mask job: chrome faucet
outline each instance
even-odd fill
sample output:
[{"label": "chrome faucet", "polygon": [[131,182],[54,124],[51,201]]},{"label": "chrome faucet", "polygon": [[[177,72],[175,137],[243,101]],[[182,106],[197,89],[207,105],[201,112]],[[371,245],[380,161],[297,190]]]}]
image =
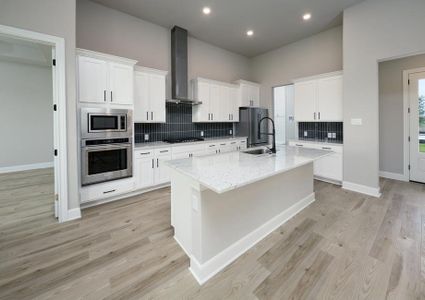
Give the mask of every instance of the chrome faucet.
[{"label": "chrome faucet", "polygon": [[[264,117],[259,121],[258,126],[258,138],[262,137],[260,136],[263,135],[272,135],[273,137],[272,143],[272,147],[270,150],[272,153],[276,153],[276,149],[275,132],[275,124],[273,119],[269,117]],[[262,133],[261,130],[261,122],[266,119],[267,119],[271,121],[272,123],[272,133],[266,132],[268,133]]]}]

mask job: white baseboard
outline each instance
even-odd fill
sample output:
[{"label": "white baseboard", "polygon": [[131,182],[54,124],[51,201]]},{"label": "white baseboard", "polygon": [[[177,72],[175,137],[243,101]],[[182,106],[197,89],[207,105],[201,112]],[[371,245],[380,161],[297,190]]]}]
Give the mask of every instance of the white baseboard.
[{"label": "white baseboard", "polygon": [[380,171],[379,174],[380,177],[396,180],[408,182],[409,180],[408,176],[406,176],[403,174],[396,173],[383,171]]},{"label": "white baseboard", "polygon": [[73,208],[75,209],[70,209],[68,210],[66,220],[63,221],[69,221],[81,218],[81,212],[80,208]]},{"label": "white baseboard", "polygon": [[0,174],[5,173],[9,173],[23,171],[38,169],[50,168],[54,166],[54,163],[52,162],[43,162],[45,163],[40,163],[23,165],[19,165],[7,167],[1,167],[0,170]]},{"label": "white baseboard", "polygon": [[202,284],[215,275],[231,263],[280,226],[292,218],[302,210],[315,201],[315,194],[312,193],[264,224],[254,231],[250,233],[203,264],[199,263],[196,258],[191,255],[190,258],[190,267],[189,269],[199,284]]},{"label": "white baseboard", "polygon": [[344,189],[360,193],[379,198],[381,195],[379,186],[378,188],[375,188],[350,182],[344,181],[342,187]]},{"label": "white baseboard", "polygon": [[189,251],[187,251],[187,250],[183,245],[174,234],[174,239],[179,245],[183,250],[190,258],[191,255]]}]

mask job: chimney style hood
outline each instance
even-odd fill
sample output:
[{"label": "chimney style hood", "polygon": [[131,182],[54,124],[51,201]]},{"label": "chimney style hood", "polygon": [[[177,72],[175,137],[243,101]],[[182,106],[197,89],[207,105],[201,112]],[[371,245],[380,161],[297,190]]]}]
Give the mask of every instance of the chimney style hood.
[{"label": "chimney style hood", "polygon": [[174,26],[171,31],[171,60],[172,98],[167,100],[168,103],[172,103],[193,105],[197,105],[202,103],[202,102],[190,99],[189,100],[188,93],[188,32],[184,29],[177,26]]}]

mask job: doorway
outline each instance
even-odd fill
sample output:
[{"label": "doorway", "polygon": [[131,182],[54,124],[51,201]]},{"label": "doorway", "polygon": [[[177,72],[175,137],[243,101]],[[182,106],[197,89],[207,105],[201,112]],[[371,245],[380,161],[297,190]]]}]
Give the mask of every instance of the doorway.
[{"label": "doorway", "polygon": [[[13,87],[6,86],[2,91],[9,90],[8,94],[1,97],[3,113],[12,115],[11,121],[4,125],[8,131],[3,130],[2,135],[12,134],[15,140],[21,140],[19,144],[14,145],[9,153],[8,162],[3,155],[0,167],[2,186],[4,190],[0,198],[13,205],[15,198],[22,200],[21,204],[9,210],[8,214],[18,213],[27,221],[37,217],[35,213],[27,219],[23,210],[32,206],[40,210],[41,214],[50,214],[53,221],[55,216],[61,223],[70,219],[68,208],[67,163],[67,149],[65,73],[65,40],[61,38],[8,26],[0,25],[0,41],[4,41],[0,50],[0,56],[3,61],[4,79],[9,80]],[[34,202],[32,196],[46,199],[44,195],[51,195],[50,205],[43,201],[39,208]],[[43,102],[43,108],[39,107],[37,103],[31,103],[39,97]],[[19,105],[8,100],[19,99]],[[10,225],[14,222],[12,217]]]},{"label": "doorway", "polygon": [[281,145],[287,144],[289,140],[295,139],[294,105],[294,87],[292,83],[291,85],[287,85],[275,87],[273,87],[273,118],[275,122],[276,136],[276,144]]},{"label": "doorway", "polygon": [[425,183],[425,70],[421,72],[413,72],[408,74],[408,95],[410,111],[410,176],[410,180],[418,182]]}]

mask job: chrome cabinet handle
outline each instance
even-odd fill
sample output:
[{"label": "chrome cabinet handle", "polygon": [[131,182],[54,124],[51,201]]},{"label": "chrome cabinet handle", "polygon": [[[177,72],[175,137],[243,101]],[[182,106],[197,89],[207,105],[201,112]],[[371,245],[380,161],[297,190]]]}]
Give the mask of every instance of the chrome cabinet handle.
[{"label": "chrome cabinet handle", "polygon": [[149,112],[146,112],[147,119],[145,120],[149,120]]},{"label": "chrome cabinet handle", "polygon": [[165,153],[169,151],[170,150],[164,150],[160,151],[160,153]]},{"label": "chrome cabinet handle", "polygon": [[140,153],[140,155],[146,155],[151,153],[149,152],[144,152]]},{"label": "chrome cabinet handle", "polygon": [[296,146],[301,147],[303,147],[305,145],[297,144],[296,145]]},{"label": "chrome cabinet handle", "polygon": [[332,150],[332,148],[328,147],[322,147],[323,150]]},{"label": "chrome cabinet handle", "polygon": [[152,168],[154,168],[154,159],[152,159]]},{"label": "chrome cabinet handle", "polygon": [[153,120],[153,112],[151,112],[151,120]]},{"label": "chrome cabinet handle", "polygon": [[116,191],[114,188],[113,190],[105,191],[102,193],[105,194],[111,193]]},{"label": "chrome cabinet handle", "polygon": [[159,166],[159,159],[157,157],[157,169]]},{"label": "chrome cabinet handle", "polygon": [[321,116],[320,118],[320,112],[318,112],[318,118],[320,121]]},{"label": "chrome cabinet handle", "polygon": [[111,102],[113,102],[113,92],[112,91],[110,92],[111,96]]},{"label": "chrome cabinet handle", "polygon": [[106,103],[106,90],[104,90],[104,100]]}]

